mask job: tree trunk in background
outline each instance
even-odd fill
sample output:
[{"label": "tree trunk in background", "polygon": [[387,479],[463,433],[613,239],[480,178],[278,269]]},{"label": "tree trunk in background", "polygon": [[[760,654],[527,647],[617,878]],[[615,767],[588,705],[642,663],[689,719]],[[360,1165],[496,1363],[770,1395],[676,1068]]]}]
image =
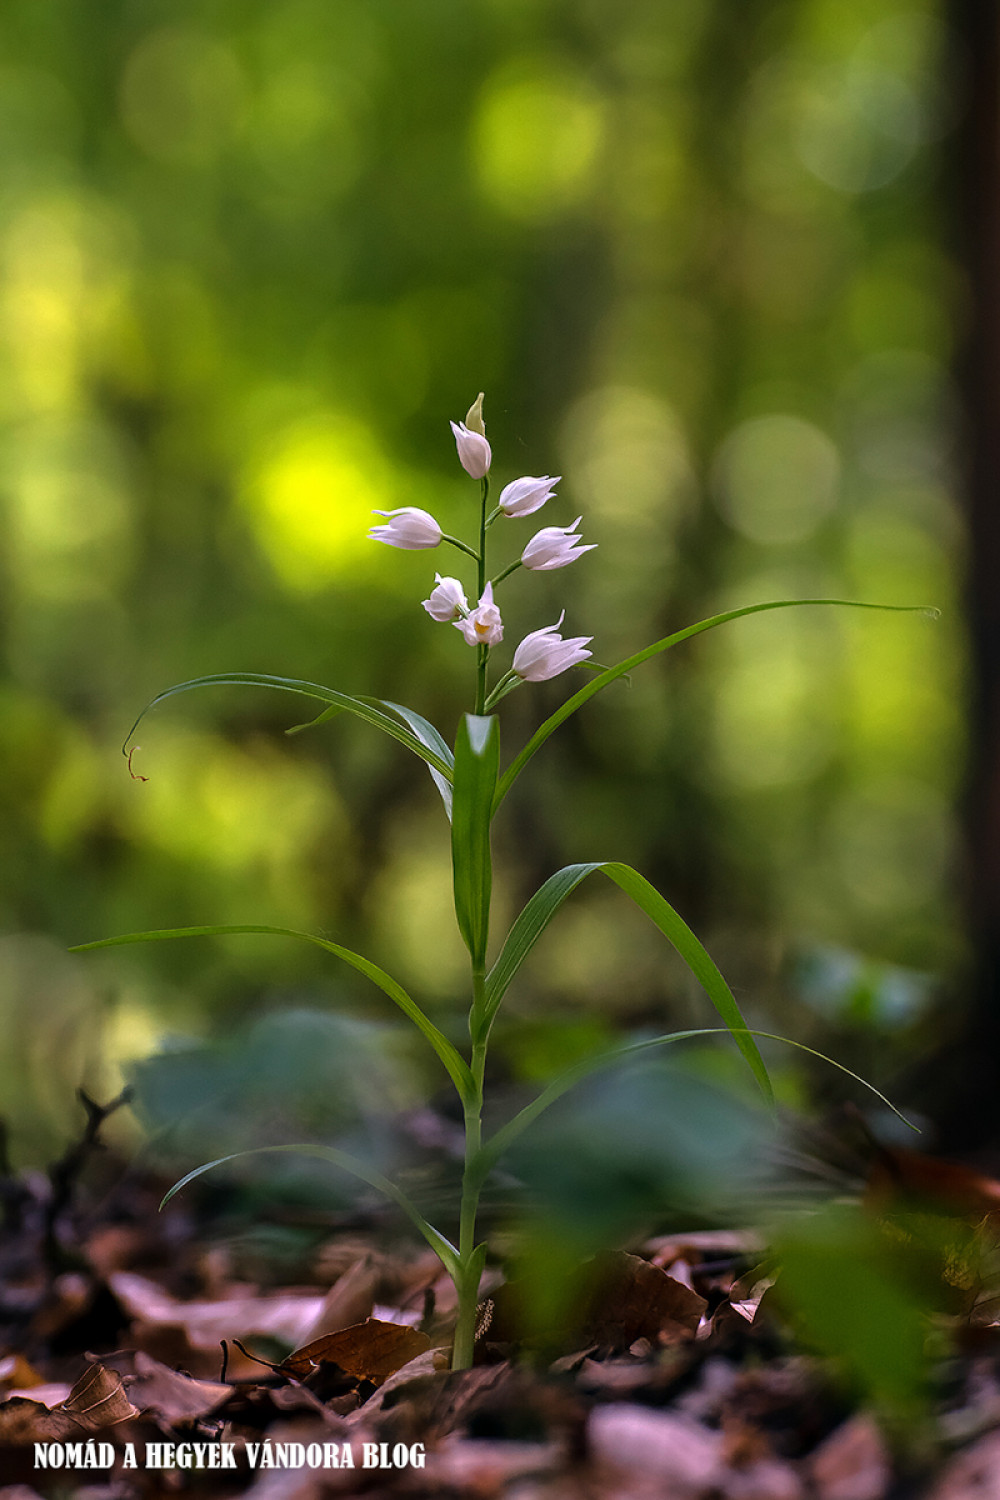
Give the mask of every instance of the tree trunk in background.
[{"label": "tree trunk in background", "polygon": [[966,912],[972,947],[971,995],[942,1120],[944,1143],[948,1148],[1000,1148],[1000,6],[981,0],[950,0],[949,20],[958,48],[959,84],[965,96],[965,111],[953,141],[949,167],[956,186],[955,217],[958,256],[965,272],[968,295],[956,366],[963,409],[957,447],[969,536],[966,594],[971,663],[970,745],[965,807],[966,847]]}]

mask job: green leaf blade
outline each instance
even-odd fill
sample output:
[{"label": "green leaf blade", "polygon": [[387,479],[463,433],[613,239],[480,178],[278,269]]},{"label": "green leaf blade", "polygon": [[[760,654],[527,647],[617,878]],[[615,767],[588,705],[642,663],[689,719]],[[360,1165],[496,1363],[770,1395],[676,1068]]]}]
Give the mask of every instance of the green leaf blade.
[{"label": "green leaf blade", "polygon": [[599,692],[643,663],[682,642],[725,623],[753,614],[787,608],[826,606],[904,613],[915,613],[930,618],[937,618],[940,612],[932,607],[922,606],[891,605],[858,601],[822,598],[818,599],[768,601],[723,612],[680,630],[658,641],[602,672],[583,687],[542,723],[499,780],[494,799],[494,813],[526,764],[561,724]]},{"label": "green leaf blade", "polygon": [[[452,772],[449,759],[427,744],[406,724],[381,709],[376,701],[355,697],[310,681],[253,673],[228,673],[210,675],[176,684],[156,695],[141,712],[126,737],[123,748],[124,752],[142,720],[156,706],[172,696],[195,689],[228,686],[264,687],[314,698],[326,702],[335,711],[346,711],[385,733],[423,760],[447,782],[451,781]],[[309,725],[294,726],[294,733],[321,722],[334,714],[325,711]]]},{"label": "green leaf blade", "polygon": [[368,700],[396,714],[404,721],[424,747],[440,758],[449,767],[449,776],[445,776],[429,761],[428,768],[433,781],[442,799],[449,822],[452,817],[453,794],[451,780],[454,769],[454,757],[450,747],[433,724],[414,710],[387,700]]},{"label": "green leaf blade", "polygon": [[676,950],[709,997],[748,1064],[767,1102],[773,1103],[773,1092],[766,1068],[728,984],[703,945],[667,900],[633,868],[615,860],[566,866],[542,885],[518,915],[498,958],[486,978],[486,1003],[482,1025],[489,1028],[507,988],[520,966],[570,893],[590,874],[600,872],[613,882],[649,917]]},{"label": "green leaf blade", "polygon": [[422,1215],[408,1195],[383,1174],[355,1157],[336,1148],[313,1143],[298,1143],[257,1147],[229,1154],[203,1164],[187,1173],[166,1192],[159,1206],[161,1210],[188,1184],[215,1168],[246,1157],[270,1154],[299,1154],[326,1161],[374,1187],[395,1202],[410,1219],[441,1260],[453,1279],[461,1274],[460,1258],[456,1247]]},{"label": "green leaf blade", "polygon": [[496,716],[464,715],[456,739],[453,789],[452,832],[453,880],[456,917],[461,935],[471,955],[474,967],[481,969],[484,964],[488,938],[492,875],[490,825],[499,765],[499,734]]},{"label": "green leaf blade", "polygon": [[251,935],[281,936],[308,942],[323,949],[350,965],[383,991],[416,1026],[437,1054],[452,1080],[463,1102],[474,1090],[470,1070],[458,1051],[395,979],[367,958],[330,940],[303,931],[262,924],[226,924],[173,929],[151,930],[92,941],[72,947],[70,952],[81,952],[140,943],[193,937]]},{"label": "green leaf blade", "polygon": [[[731,1029],[714,1027],[689,1029],[623,1044],[579,1061],[557,1076],[542,1092],[485,1142],[475,1159],[473,1169],[474,1179],[481,1184],[508,1147],[547,1109],[579,1082],[596,1073],[630,1060],[651,1050],[696,1038],[725,1035]],[[860,1075],[815,1049],[780,1035],[748,1029],[746,1035],[791,1047],[827,1064],[862,1086],[912,1130],[920,1131],[886,1096]]]}]

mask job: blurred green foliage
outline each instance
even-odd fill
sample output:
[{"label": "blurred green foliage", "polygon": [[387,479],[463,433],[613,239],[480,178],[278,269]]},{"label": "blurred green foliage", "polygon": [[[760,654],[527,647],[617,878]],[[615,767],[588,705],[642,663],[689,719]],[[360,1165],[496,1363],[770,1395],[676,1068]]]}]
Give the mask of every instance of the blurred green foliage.
[{"label": "blurred green foliage", "polygon": [[[309,951],[265,940],[136,948],[66,964],[64,945],[131,928],[253,920],[323,930],[377,958],[445,1012],[461,995],[463,961],[450,910],[447,834],[433,787],[396,747],[345,721],[286,742],[294,701],[230,690],[172,701],[144,725],[132,781],[116,749],[141,704],[172,681],[221,670],[268,670],[412,703],[450,734],[472,691],[469,652],[420,610],[437,562],[367,542],[370,510],[415,503],[466,533],[477,490],[459,471],[447,426],[483,388],[497,480],[555,471],[564,475],[548,524],[577,515],[600,548],[569,573],[511,579],[506,608],[510,641],[566,612],[605,663],[709,612],[771,596],[830,595],[942,606],[942,622],[815,611],[746,620],[682,649],[601,697],[543,753],[502,819],[500,898],[511,913],[551,868],[569,859],[624,858],[657,881],[710,945],[752,1016],[807,1031],[788,953],[840,950],[866,964],[947,977],[960,949],[951,908],[952,797],[962,753],[954,566],[961,535],[949,489],[949,339],[957,289],[936,210],[941,147],[958,105],[938,6],[931,0],[626,1],[388,0],[106,0],[7,0],[0,85],[0,377],[2,504],[1,924],[0,1011],[23,1151],[82,1074],[150,1051],[164,1031],[212,1033],[302,995],[384,1017],[382,1001]],[[511,999],[514,1071],[534,1076],[564,1019],[583,1037],[660,1012],[680,1024],[705,1011],[654,933],[611,892],[579,894]],[[556,680],[504,704],[507,752],[569,688]]]}]

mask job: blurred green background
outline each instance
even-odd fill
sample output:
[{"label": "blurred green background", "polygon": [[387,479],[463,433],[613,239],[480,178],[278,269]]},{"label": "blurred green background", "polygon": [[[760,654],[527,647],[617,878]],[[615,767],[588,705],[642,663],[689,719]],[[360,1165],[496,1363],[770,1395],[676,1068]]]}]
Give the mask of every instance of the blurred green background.
[{"label": "blurred green background", "polygon": [[[387,740],[343,719],[290,740],[281,731],[310,715],[290,697],[228,689],[171,700],[143,724],[132,781],[118,748],[139,707],[175,680],[228,670],[277,672],[412,704],[451,735],[471,696],[471,652],[421,610],[436,568],[454,572],[454,553],[405,554],[366,540],[371,509],[415,504],[468,537],[479,488],[460,471],[448,427],[483,389],[497,485],[523,474],[564,475],[543,524],[582,523],[591,552],[572,570],[513,578],[504,593],[509,643],[565,611],[605,664],[709,613],[772,596],[836,596],[941,607],[942,619],[803,609],[743,621],[671,653],[600,697],[539,755],[497,825],[499,912],[510,915],[547,873],[571,859],[621,858],[644,870],[697,928],[752,1018],[834,1051],[885,1086],[920,1048],[963,959],[954,895],[954,797],[963,762],[963,638],[954,595],[963,534],[951,491],[951,339],[961,287],[941,223],[942,150],[959,108],[938,6],[929,0],[623,0],[420,0],[105,0],[6,0],[0,86],[0,359],[3,641],[0,1010],[4,1107],[19,1157],[45,1156],[72,1126],[75,1084],[114,1088],[118,1068],[175,1038],[238,1036],[272,1010],[337,1006],[374,1023],[389,1019],[382,998],[311,950],[259,937],[66,956],[68,944],[137,928],[240,921],[316,929],[376,957],[450,1026],[465,1000],[441,806],[423,769]],[[710,1012],[651,927],[612,889],[579,891],[525,973],[501,1039],[509,1075],[531,1080],[624,1027],[710,1022]],[[508,755],[580,677],[520,690],[503,707]],[[425,1079],[409,1072],[392,1101],[418,1097]]]}]

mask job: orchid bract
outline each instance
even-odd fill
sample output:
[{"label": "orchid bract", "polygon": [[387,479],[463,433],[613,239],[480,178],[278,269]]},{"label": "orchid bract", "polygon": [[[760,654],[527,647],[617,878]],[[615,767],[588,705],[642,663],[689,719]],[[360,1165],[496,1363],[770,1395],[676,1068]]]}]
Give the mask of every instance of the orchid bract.
[{"label": "orchid bract", "polygon": [[[491,574],[490,545],[495,536],[507,544],[510,528],[492,529],[501,516],[516,521],[555,499],[555,478],[522,477],[507,484],[492,510],[489,501],[492,451],[486,439],[481,394],[462,423],[451,423],[460,464],[480,485],[469,542],[446,534],[433,516],[415,506],[380,512],[387,524],[372,527],[370,538],[409,551],[452,545],[473,568],[470,580],[437,573],[424,606],[427,630],[450,622],[473,650],[471,712],[462,715],[453,743],[416,710],[299,679],[244,672],[216,674],[180,683],[157,695],[138,718],[123,747],[126,753],[138,723],[150,708],[174,694],[200,687],[252,685],[308,697],[322,705],[314,725],[344,711],[357,716],[426,763],[450,823],[455,920],[469,956],[468,1045],[462,1051],[439,1029],[399,981],[373,961],[327,937],[263,924],[219,925],[135,933],[81,945],[77,950],[172,938],[242,933],[278,934],[311,943],[360,972],[401,1010],[432,1048],[458,1096],[464,1116],[465,1149],[458,1223],[449,1235],[431,1224],[401,1187],[340,1150],[314,1143],[258,1148],[263,1151],[301,1151],[361,1178],[394,1200],[436,1252],[456,1286],[458,1309],[452,1352],[453,1369],[467,1368],[473,1362],[478,1294],[488,1248],[476,1232],[482,1186],[511,1143],[566,1090],[593,1072],[627,1061],[638,1051],[675,1044],[693,1036],[727,1034],[742,1054],[766,1100],[772,1097],[768,1073],[752,1032],[715,962],[678,912],[638,871],[613,859],[570,865],[552,874],[531,897],[499,942],[491,930],[492,853],[490,828],[514,782],[557,728],[591,699],[642,664],[706,630],[762,611],[823,606],[906,610],[920,607],[827,599],[777,600],[730,610],[681,629],[610,667],[594,670],[504,766],[497,706],[511,691],[570,672],[590,659],[590,635],[563,637],[560,620],[528,630],[510,654],[497,592],[514,569],[560,569],[597,545],[581,543],[580,516],[569,525],[546,527],[521,547],[520,556]],[[646,915],[683,960],[715,1008],[722,1025],[631,1041],[574,1064],[487,1139],[483,1133],[484,1075],[490,1035],[504,996],[543,933],[581,882],[598,873],[608,879]],[[192,1179],[222,1162],[202,1164],[172,1188],[168,1198]]]}]

